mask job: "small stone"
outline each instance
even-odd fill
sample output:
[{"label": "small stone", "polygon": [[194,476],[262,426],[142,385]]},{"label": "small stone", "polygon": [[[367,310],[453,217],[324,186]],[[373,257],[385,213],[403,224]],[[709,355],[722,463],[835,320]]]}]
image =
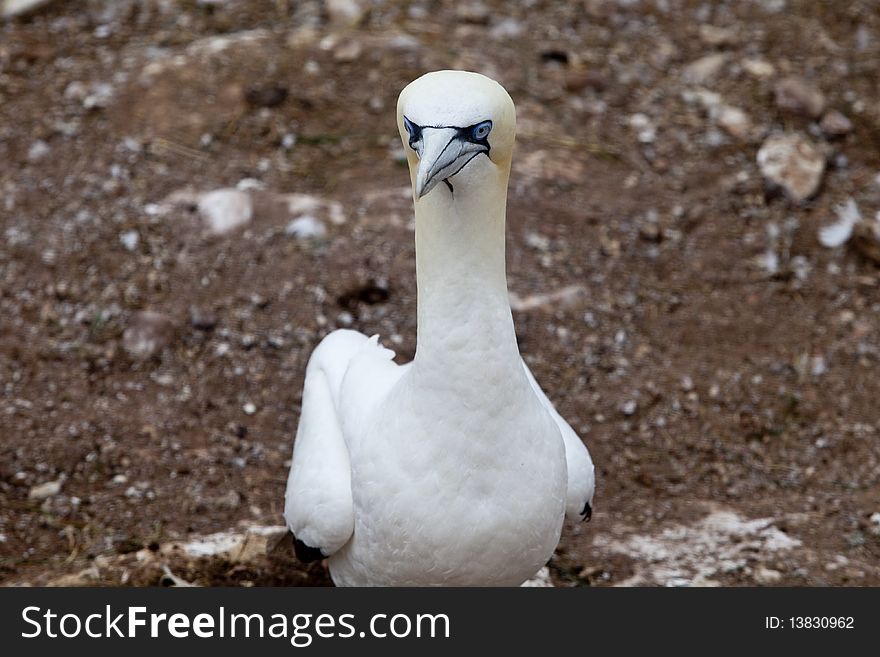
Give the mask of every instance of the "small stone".
[{"label": "small stone", "polygon": [[736,107],[728,106],[722,106],[718,111],[716,121],[719,127],[720,127],[733,137],[742,140],[747,139],[751,133],[752,129],[751,121],[746,113],[742,110]]},{"label": "small stone", "polygon": [[853,128],[852,122],[844,115],[840,112],[832,109],[825,113],[820,122],[820,128],[826,136],[833,137],[842,137],[852,132]]},{"label": "small stone", "polygon": [[45,158],[51,151],[49,146],[44,140],[37,140],[31,144],[28,150],[27,157],[28,161],[32,162],[36,162]]},{"label": "small stone", "polygon": [[755,581],[761,584],[767,585],[776,583],[780,581],[783,574],[776,570],[761,566],[755,571],[754,576]]},{"label": "small stone", "polygon": [[634,400],[627,400],[621,407],[621,411],[624,415],[628,417],[634,415],[637,409],[637,402]]},{"label": "small stone", "polygon": [[324,0],[324,10],[331,24],[337,28],[352,28],[358,26],[364,19],[366,11],[363,3],[357,0]]},{"label": "small stone", "polygon": [[205,222],[210,232],[218,235],[226,233],[241,225],[248,223],[252,219],[253,208],[251,196],[247,193],[234,188],[216,190],[203,195],[198,203],[198,211]]},{"label": "small stone", "polygon": [[356,61],[362,55],[363,49],[360,41],[353,39],[345,39],[333,49],[333,57],[336,62],[341,63],[348,63]]},{"label": "small stone", "polygon": [[757,162],[762,174],[767,181],[782,188],[792,201],[801,202],[811,197],[818,191],[826,166],[825,158],[807,138],[798,133],[771,135],[765,140],[757,154]]},{"label": "small stone", "polygon": [[520,36],[523,32],[524,28],[520,22],[513,18],[508,17],[501,20],[489,29],[489,37],[497,41],[501,41],[514,39]]},{"label": "small stone", "polygon": [[819,89],[801,77],[795,76],[789,76],[779,81],[775,87],[775,94],[776,104],[779,109],[787,113],[804,116],[808,118],[815,119],[822,115],[826,105],[826,98]]},{"label": "small stone", "polygon": [[724,53],[714,53],[703,57],[686,66],[681,75],[686,83],[702,85],[712,81],[718,76],[728,60],[728,55]]},{"label": "small stone", "polygon": [[192,327],[198,330],[205,331],[212,331],[216,326],[218,321],[216,316],[211,310],[195,306],[190,307],[190,322]]},{"label": "small stone", "polygon": [[644,144],[648,144],[653,143],[656,139],[656,127],[648,116],[642,113],[636,113],[629,117],[628,125],[636,131],[637,135],[638,141]]},{"label": "small stone", "polygon": [[113,98],[114,93],[112,85],[105,83],[97,83],[92,85],[89,92],[82,101],[84,109],[100,109],[109,106]]},{"label": "small stone", "polygon": [[767,79],[773,77],[776,73],[775,67],[767,61],[760,59],[749,58],[742,60],[741,65],[746,72],[753,77],[760,79]]},{"label": "small stone", "polygon": [[704,24],[699,26],[699,35],[704,44],[715,47],[725,47],[735,45],[737,41],[737,33],[732,29],[719,27],[708,24]]},{"label": "small stone", "polygon": [[250,416],[255,414],[257,410],[256,405],[251,402],[247,402],[243,405],[242,409],[245,414]]},{"label": "small stone", "polygon": [[833,209],[837,217],[837,222],[823,227],[819,231],[819,240],[822,245],[828,248],[835,248],[840,246],[847,242],[852,235],[855,226],[863,220],[858,206],[853,198],[849,198],[846,203],[835,206]]},{"label": "small stone", "polygon": [[137,247],[139,243],[139,233],[135,230],[129,230],[131,231],[126,231],[120,234],[119,238],[122,245],[129,251],[134,251]]},{"label": "small stone", "polygon": [[656,243],[662,241],[663,237],[661,229],[655,222],[646,221],[639,224],[639,234],[640,238],[646,241]]},{"label": "small stone", "polygon": [[228,492],[211,500],[210,505],[216,509],[222,510],[233,511],[240,507],[242,499],[240,493],[234,490],[229,490]]},{"label": "small stone", "polygon": [[23,15],[29,12],[34,11],[52,2],[54,0],[0,0],[0,15],[7,19]]},{"label": "small stone", "polygon": [[468,23],[484,25],[488,23],[492,13],[489,7],[483,1],[476,0],[471,2],[459,3],[455,11],[456,16],[460,21]]},{"label": "small stone", "polygon": [[63,478],[59,478],[58,480],[46,482],[35,486],[30,489],[28,496],[29,499],[41,501],[57,495],[60,493],[64,480]]},{"label": "small stone", "polygon": [[686,375],[681,378],[680,384],[681,388],[684,392],[690,392],[694,390],[694,384],[693,379],[689,376]]},{"label": "small stone", "polygon": [[315,239],[319,239],[325,237],[327,233],[326,225],[323,222],[311,215],[305,215],[292,220],[285,229],[285,234],[302,240]]},{"label": "small stone", "polygon": [[147,359],[156,355],[169,346],[174,335],[175,326],[173,320],[165,314],[149,310],[135,313],[132,317],[123,334],[123,347],[130,356],[137,359]]},{"label": "small stone", "polygon": [[245,99],[247,103],[254,107],[265,108],[272,108],[281,105],[287,98],[289,93],[287,88],[278,84],[270,84],[263,86],[253,87],[247,90],[245,94]]}]

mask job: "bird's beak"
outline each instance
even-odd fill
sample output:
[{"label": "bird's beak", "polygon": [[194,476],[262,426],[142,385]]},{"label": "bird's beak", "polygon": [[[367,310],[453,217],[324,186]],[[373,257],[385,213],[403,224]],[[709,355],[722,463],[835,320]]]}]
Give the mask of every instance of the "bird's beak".
[{"label": "bird's beak", "polygon": [[422,130],[422,141],[419,153],[420,160],[415,182],[415,193],[417,200],[427,194],[439,183],[453,176],[479,153],[488,151],[487,147],[462,138],[460,129],[452,127],[435,128],[425,126]]}]

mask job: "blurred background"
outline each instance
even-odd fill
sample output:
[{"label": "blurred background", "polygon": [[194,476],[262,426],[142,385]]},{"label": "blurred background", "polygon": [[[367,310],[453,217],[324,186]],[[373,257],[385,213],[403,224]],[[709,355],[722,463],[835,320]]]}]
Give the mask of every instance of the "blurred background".
[{"label": "blurred background", "polygon": [[304,569],[289,555],[264,553],[279,524],[306,359],[323,335],[340,326],[377,334],[403,361],[415,348],[415,295],[412,205],[403,151],[395,127],[395,98],[405,84],[428,70],[464,67],[500,80],[517,103],[519,134],[509,197],[508,244],[511,299],[522,353],[550,397],[592,450],[599,480],[592,523],[567,526],[550,570],[555,585],[879,585],[880,561],[880,7],[871,0],[644,0],[404,2],[389,0],[0,0],[0,581],[6,584],[327,584],[320,564]]}]

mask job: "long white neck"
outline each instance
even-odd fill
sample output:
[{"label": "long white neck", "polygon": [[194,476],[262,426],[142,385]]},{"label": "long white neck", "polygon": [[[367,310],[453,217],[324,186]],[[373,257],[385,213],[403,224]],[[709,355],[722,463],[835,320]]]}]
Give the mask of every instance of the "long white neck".
[{"label": "long white neck", "polygon": [[479,188],[457,184],[453,194],[443,187],[434,190],[416,202],[416,254],[418,297],[418,337],[415,365],[416,369],[443,372],[449,379],[480,382],[484,375],[492,382],[521,367],[509,303],[505,266],[505,227],[507,171],[499,171],[488,184]]}]

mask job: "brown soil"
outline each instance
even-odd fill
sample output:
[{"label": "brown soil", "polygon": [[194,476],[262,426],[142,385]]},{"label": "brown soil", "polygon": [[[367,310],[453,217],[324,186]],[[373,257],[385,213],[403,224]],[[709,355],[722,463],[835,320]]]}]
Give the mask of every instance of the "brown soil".
[{"label": "brown soil", "polygon": [[[354,29],[332,24],[315,1],[235,0],[211,7],[197,2],[56,3],[35,15],[0,24],[0,563],[0,582],[41,583],[87,568],[95,559],[237,526],[279,524],[306,358],[323,335],[344,324],[381,337],[405,362],[415,347],[415,284],[411,206],[394,123],[396,94],[425,70],[467,67],[501,80],[518,104],[520,132],[507,218],[510,288],[521,298],[581,285],[585,293],[515,314],[521,349],[539,381],[592,451],[599,478],[592,523],[567,527],[552,569],[557,584],[617,585],[642,572],[642,583],[671,583],[616,543],[693,526],[710,511],[729,510],[746,520],[765,518],[800,545],[788,550],[758,550],[708,578],[722,584],[880,585],[880,270],[848,246],[827,250],[815,238],[838,204],[853,196],[867,218],[880,208],[880,16],[870,2],[775,2],[609,1],[468,4],[376,2]],[[811,134],[832,162],[817,198],[798,206],[765,189],[754,158],[764,133],[783,128]],[[173,192],[233,187],[244,178],[259,179],[253,222],[224,236],[208,236],[187,204],[156,212]],[[213,559],[171,565],[177,576],[205,585],[327,583],[320,565],[306,572],[290,559],[271,558],[244,565]],[[788,73],[806,77],[855,124],[852,135],[825,140],[806,118],[781,113],[774,102],[773,81]],[[719,130],[704,110],[686,99],[685,66],[712,51],[728,55],[723,70],[701,83],[750,115],[756,134],[740,141]],[[298,192],[343,203],[345,224],[326,221],[327,237],[306,242],[284,234],[290,216],[278,195]],[[166,346],[144,361],[123,349],[123,333],[140,309],[161,312],[175,322]],[[657,135],[641,144],[629,117],[647,114]],[[699,35],[701,23],[728,29],[732,37],[715,46]],[[44,500],[28,498],[32,487],[64,478],[60,491]],[[746,59],[763,59],[776,69],[766,80],[743,69]],[[779,270],[769,274],[755,259],[773,247]],[[158,584],[161,569],[125,581]],[[135,230],[140,241],[128,251],[119,235]],[[499,25],[507,18],[522,30],[508,39]],[[108,569],[94,581],[122,584]],[[681,577],[700,584],[691,565]]]}]

